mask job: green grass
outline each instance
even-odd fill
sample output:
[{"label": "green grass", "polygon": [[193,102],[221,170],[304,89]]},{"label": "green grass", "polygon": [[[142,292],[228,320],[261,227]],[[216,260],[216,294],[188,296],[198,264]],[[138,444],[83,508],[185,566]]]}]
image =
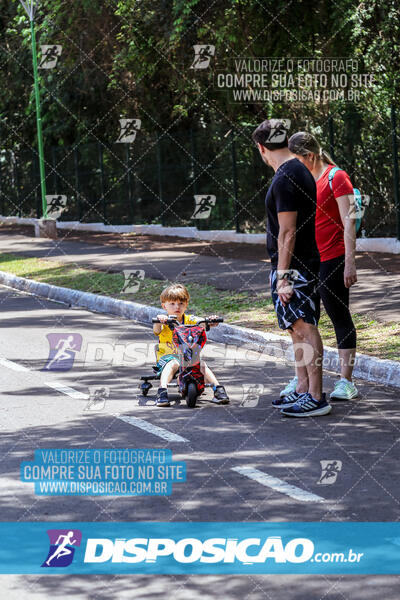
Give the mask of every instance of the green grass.
[{"label": "green grass", "polygon": [[[149,305],[160,306],[159,297],[162,290],[166,285],[166,281],[145,278],[141,283],[138,291],[133,294],[121,293],[124,283],[123,273],[108,273],[87,268],[82,268],[59,262],[35,258],[21,258],[12,254],[0,254],[0,270],[43,282],[132,301]],[[265,294],[252,295],[246,292],[216,290],[213,286],[189,282],[187,285],[191,295],[190,312],[200,315],[209,314],[220,314],[229,323],[280,334],[284,333],[278,328],[271,300],[267,288]],[[400,360],[400,322],[382,323],[367,315],[355,313],[353,316],[357,331],[359,352],[383,358]],[[320,332],[325,345],[335,346],[336,342],[331,321],[323,310],[320,322]]]}]

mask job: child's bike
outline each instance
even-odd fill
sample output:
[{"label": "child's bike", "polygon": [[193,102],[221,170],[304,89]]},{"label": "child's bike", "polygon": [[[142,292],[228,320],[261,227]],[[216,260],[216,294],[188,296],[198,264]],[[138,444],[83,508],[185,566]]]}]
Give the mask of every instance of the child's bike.
[{"label": "child's bike", "polygon": [[[173,342],[176,348],[180,364],[178,375],[177,374],[178,383],[170,383],[167,387],[179,387],[179,391],[182,398],[186,400],[187,406],[194,409],[198,397],[203,393],[205,387],[211,386],[211,384],[205,384],[203,375],[200,369],[200,353],[206,342],[207,338],[206,333],[210,328],[210,324],[223,322],[223,318],[209,318],[205,317],[198,321],[196,325],[188,325],[180,324],[174,317],[169,316],[166,323],[173,332]],[[147,396],[148,392],[152,386],[149,380],[156,380],[160,378],[160,375],[141,376],[142,383],[140,385],[143,396]],[[153,318],[152,323],[162,323],[157,318]],[[199,325],[205,323],[205,329]],[[152,368],[156,371],[156,366]]]}]

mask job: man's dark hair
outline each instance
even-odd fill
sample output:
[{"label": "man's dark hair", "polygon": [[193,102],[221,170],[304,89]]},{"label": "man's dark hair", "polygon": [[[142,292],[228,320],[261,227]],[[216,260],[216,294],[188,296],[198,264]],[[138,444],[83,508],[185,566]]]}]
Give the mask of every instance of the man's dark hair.
[{"label": "man's dark hair", "polygon": [[[272,151],[283,148],[288,147],[288,137],[286,129],[283,122],[281,124],[275,119],[273,120],[265,120],[256,128],[252,135],[252,138],[255,143],[259,143],[266,148]],[[282,141],[282,135],[285,131],[285,136]],[[279,141],[273,141],[275,136]]]}]

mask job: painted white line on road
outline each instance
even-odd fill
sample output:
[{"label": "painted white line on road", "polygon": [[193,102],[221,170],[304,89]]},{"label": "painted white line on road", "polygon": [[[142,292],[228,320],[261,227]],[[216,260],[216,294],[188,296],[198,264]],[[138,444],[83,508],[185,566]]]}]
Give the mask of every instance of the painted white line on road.
[{"label": "painted white line on road", "polygon": [[15,371],[21,371],[19,372],[26,371],[30,371],[30,369],[22,365],[16,363],[5,358],[0,357],[0,365],[4,366]]},{"label": "painted white line on road", "polygon": [[[75,399],[87,400],[90,396],[87,394],[82,393],[76,390],[57,381],[51,382],[44,382],[45,385],[54,389]],[[14,362],[0,356],[0,365],[18,372],[36,372],[24,366]]]},{"label": "painted white line on road", "polygon": [[279,492],[287,495],[297,500],[305,502],[324,502],[325,499],[315,494],[308,492],[265,473],[255,468],[245,466],[241,467],[233,467],[232,470],[249,478],[267,487],[269,487]]},{"label": "painted white line on road", "polygon": [[180,442],[188,442],[188,440],[180,436],[158,426],[152,424],[142,419],[131,416],[127,416],[115,415],[119,419],[143,430],[151,433],[161,438],[169,441]]},{"label": "painted white line on road", "polygon": [[[43,383],[49,387],[50,387],[75,399],[87,400],[90,396],[87,394],[82,393],[76,390],[57,381]],[[4,358],[0,356],[0,365],[18,372],[36,372],[24,366]]]},{"label": "painted white line on road", "polygon": [[44,382],[45,385],[54,389],[75,399],[80,399],[85,400],[89,399],[89,395],[78,391],[57,381],[51,382]]}]

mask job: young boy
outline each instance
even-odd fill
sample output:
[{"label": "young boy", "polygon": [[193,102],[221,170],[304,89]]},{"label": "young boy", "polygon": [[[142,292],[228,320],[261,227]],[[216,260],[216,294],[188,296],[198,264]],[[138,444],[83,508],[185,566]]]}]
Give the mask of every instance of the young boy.
[{"label": "young boy", "polygon": [[[155,323],[153,327],[153,333],[159,337],[159,345],[157,355],[157,371],[160,375],[160,386],[157,394],[156,405],[161,407],[170,405],[167,392],[167,385],[173,378],[179,367],[179,361],[176,348],[173,343],[172,339],[173,333],[169,326],[165,324],[168,316],[174,316],[180,323],[187,324],[196,324],[197,321],[194,315],[186,315],[185,312],[188,306],[190,297],[187,289],[184,285],[178,284],[173,284],[164,289],[160,296],[161,305],[168,315],[158,315],[157,317],[162,323]],[[205,379],[205,383],[211,383],[214,391],[213,401],[218,404],[225,404],[229,403],[229,399],[225,390],[224,386],[219,384],[217,379],[209,367],[202,361],[200,367]],[[214,324],[210,327],[218,325]]]}]

